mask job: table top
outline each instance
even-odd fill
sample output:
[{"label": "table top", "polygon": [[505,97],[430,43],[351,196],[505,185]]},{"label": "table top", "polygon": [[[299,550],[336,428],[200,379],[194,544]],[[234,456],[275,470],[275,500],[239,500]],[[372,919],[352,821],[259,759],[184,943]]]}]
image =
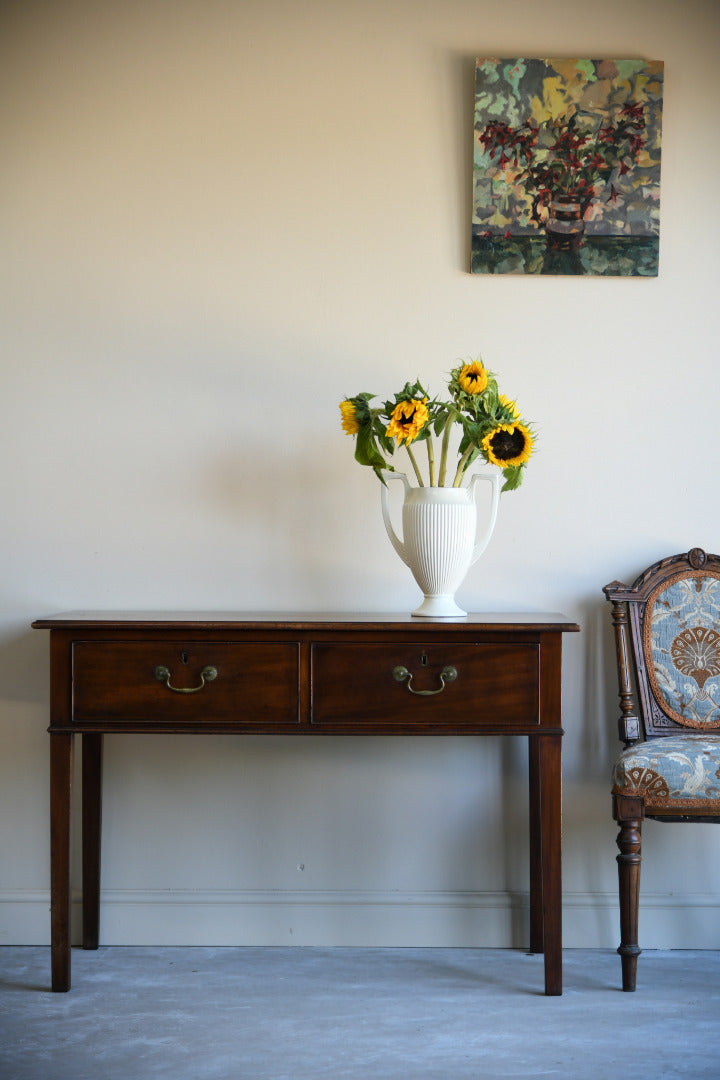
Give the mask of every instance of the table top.
[{"label": "table top", "polygon": [[160,611],[70,611],[36,619],[31,626],[37,629],[69,629],[74,628],[99,629],[115,627],[154,629],[184,628],[227,629],[234,627],[268,629],[272,627],[285,629],[312,630],[333,627],[345,629],[365,629],[370,625],[414,631],[425,631],[446,626],[480,631],[490,629],[537,631],[578,632],[581,627],[562,613],[526,612],[472,613],[462,617],[437,619],[416,617],[409,614],[381,612],[271,612],[196,611],[184,612]]}]

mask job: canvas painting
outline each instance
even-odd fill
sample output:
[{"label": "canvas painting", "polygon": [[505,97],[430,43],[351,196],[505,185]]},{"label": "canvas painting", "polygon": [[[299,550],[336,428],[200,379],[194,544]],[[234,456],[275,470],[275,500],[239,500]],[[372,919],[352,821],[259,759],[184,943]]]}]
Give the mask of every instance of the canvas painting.
[{"label": "canvas painting", "polygon": [[661,130],[664,70],[662,61],[562,59],[477,59],[475,84],[472,255],[472,273],[628,276],[657,276],[659,257]]}]

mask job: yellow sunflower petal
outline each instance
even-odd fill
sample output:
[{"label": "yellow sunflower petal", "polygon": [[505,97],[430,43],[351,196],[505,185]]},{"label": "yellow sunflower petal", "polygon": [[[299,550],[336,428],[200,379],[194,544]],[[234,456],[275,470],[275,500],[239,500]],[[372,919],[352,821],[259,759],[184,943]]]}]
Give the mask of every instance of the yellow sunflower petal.
[{"label": "yellow sunflower petal", "polygon": [[463,390],[470,394],[480,394],[486,389],[488,382],[488,374],[482,362],[478,360],[464,365],[458,377],[458,381]]},{"label": "yellow sunflower petal", "polygon": [[359,430],[359,424],[357,419],[355,406],[351,400],[346,400],[340,403],[341,419],[341,424],[343,429],[346,434],[351,435],[357,434]]},{"label": "yellow sunflower petal", "polygon": [[500,394],[498,399],[501,406],[509,412],[514,418],[519,419],[521,414],[516,402],[504,394]]},{"label": "yellow sunflower petal", "polygon": [[534,439],[528,428],[523,423],[499,424],[482,440],[482,446],[490,463],[500,467],[519,466],[527,462],[532,454]]},{"label": "yellow sunflower petal", "polygon": [[429,413],[424,399],[423,401],[416,400],[402,401],[395,406],[389,423],[386,429],[386,434],[390,437],[395,437],[398,446],[404,441],[408,444],[416,439],[423,427],[428,421]]}]

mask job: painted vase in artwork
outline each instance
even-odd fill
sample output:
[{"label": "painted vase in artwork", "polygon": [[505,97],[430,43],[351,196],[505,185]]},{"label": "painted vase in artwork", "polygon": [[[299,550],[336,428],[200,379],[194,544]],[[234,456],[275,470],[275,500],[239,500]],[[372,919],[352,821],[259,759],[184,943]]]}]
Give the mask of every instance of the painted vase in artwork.
[{"label": "painted vase in artwork", "polygon": [[585,228],[583,217],[583,207],[579,198],[569,194],[558,194],[553,197],[549,205],[549,210],[545,225],[545,229],[547,245],[553,250],[570,251],[577,249],[580,245],[584,236]]}]

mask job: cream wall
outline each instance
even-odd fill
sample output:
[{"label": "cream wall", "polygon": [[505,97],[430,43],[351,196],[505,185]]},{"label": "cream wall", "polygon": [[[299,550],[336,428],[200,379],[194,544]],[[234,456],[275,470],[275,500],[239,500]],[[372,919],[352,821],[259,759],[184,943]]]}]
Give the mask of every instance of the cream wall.
[{"label": "cream wall", "polygon": [[[712,0],[503,1],[309,0],[70,2],[5,5],[0,20],[0,199],[3,602],[0,611],[0,943],[48,941],[47,639],[28,627],[35,616],[76,608],[410,610],[417,590],[383,533],[375,477],[356,466],[339,424],[338,400],[366,388],[384,396],[418,374],[437,391],[456,359],[481,353],[541,429],[541,443],[521,492],[504,497],[495,538],[459,594],[472,610],[562,610],[582,623],[583,633],[566,641],[564,871],[567,945],[615,946],[618,933],[608,771],[618,745],[612,645],[600,586],[614,578],[631,579],[652,560],[697,545],[720,549],[717,350],[720,223],[711,192],[720,168],[718,70],[720,6]],[[525,749],[491,740],[108,738],[105,805],[104,942],[525,944],[526,911]],[[666,62],[660,275],[657,280],[479,277],[468,274],[473,66],[477,54],[659,58]],[[720,830],[647,825],[642,936],[645,946],[720,946]]]}]

